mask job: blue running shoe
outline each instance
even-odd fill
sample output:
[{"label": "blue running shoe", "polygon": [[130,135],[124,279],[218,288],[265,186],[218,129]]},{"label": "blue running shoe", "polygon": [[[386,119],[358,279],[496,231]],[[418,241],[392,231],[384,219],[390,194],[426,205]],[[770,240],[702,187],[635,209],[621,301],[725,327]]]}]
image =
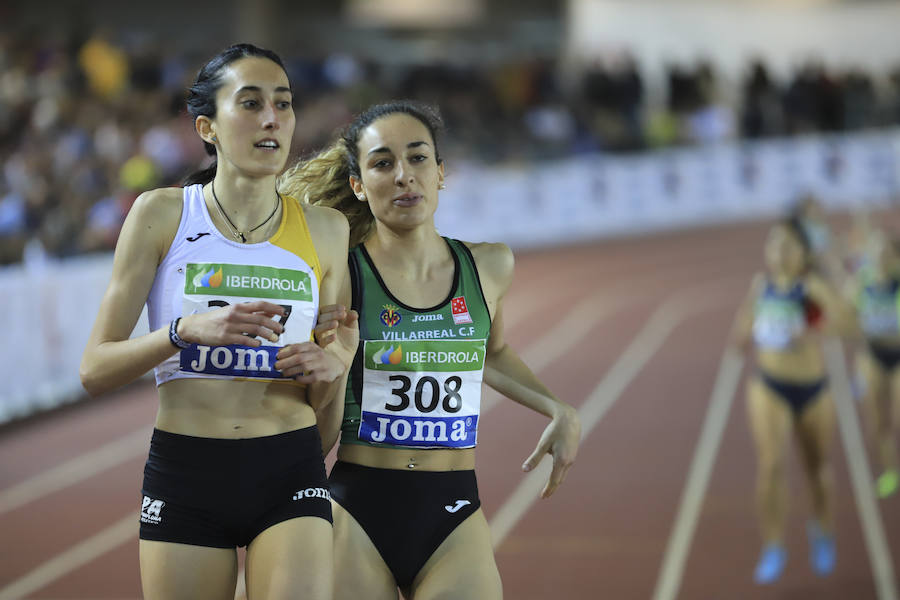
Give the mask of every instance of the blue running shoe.
[{"label": "blue running shoe", "polygon": [[808,537],[810,548],[810,561],[813,571],[820,576],[827,576],[833,571],[836,561],[836,550],[834,536],[823,532],[817,523],[811,521],[808,526]]},{"label": "blue running shoe", "polygon": [[754,573],[754,581],[758,584],[764,585],[772,583],[778,580],[784,569],[787,558],[787,552],[780,544],[772,543],[764,547]]}]

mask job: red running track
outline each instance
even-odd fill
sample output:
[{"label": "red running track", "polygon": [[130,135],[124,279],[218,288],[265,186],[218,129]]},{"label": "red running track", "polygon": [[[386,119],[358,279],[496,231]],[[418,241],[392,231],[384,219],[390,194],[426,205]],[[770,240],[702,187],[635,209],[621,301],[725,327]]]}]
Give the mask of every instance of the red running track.
[{"label": "red running track", "polygon": [[[497,538],[497,558],[507,598],[516,600],[577,599],[663,599],[655,594],[688,475],[707,412],[732,318],[754,271],[759,270],[767,224],[746,224],[611,241],[550,251],[519,253],[515,282],[507,300],[507,337],[553,391],[589,416],[577,463],[562,488],[551,499],[539,500],[531,486],[538,476],[522,474],[520,467],[535,445],[546,420],[510,402],[487,393],[479,440],[478,473],[483,506]],[[103,398],[74,405],[0,430],[0,598],[140,598],[136,535],[141,475],[156,407],[153,385],[145,381]],[[701,496],[695,529],[684,549],[674,599],[878,599],[879,595],[859,511],[852,491],[846,448],[836,431],[832,455],[836,478],[838,565],[831,577],[817,578],[807,566],[804,524],[810,507],[796,460],[791,473],[793,494],[787,543],[791,558],[781,582],[764,588],[753,585],[751,575],[759,548],[753,505],[754,457],[745,416],[742,382],[735,392],[709,480]],[[900,495],[875,505],[894,578],[886,588],[896,592],[900,561]]]}]

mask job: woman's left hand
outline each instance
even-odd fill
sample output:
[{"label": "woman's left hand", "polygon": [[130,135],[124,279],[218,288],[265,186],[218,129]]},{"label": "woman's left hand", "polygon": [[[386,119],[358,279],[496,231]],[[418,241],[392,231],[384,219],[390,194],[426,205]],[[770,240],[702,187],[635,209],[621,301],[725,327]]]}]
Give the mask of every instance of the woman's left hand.
[{"label": "woman's left hand", "polygon": [[544,431],[534,451],[526,460],[523,466],[523,471],[531,471],[540,461],[544,454],[551,454],[553,461],[553,467],[548,481],[541,492],[541,498],[547,498],[552,495],[564,480],[576,457],[581,434],[581,426],[579,417],[575,409],[565,404],[554,417]]},{"label": "woman's left hand", "polygon": [[335,354],[326,351],[312,341],[284,346],[278,353],[275,367],[286,377],[292,378],[298,382],[308,384],[323,382],[332,382],[343,374],[347,367]]},{"label": "woman's left hand", "polygon": [[349,366],[355,356],[359,342],[359,332],[358,313],[354,310],[348,310],[342,305],[336,304],[321,307],[317,324],[314,330],[315,338],[319,346],[323,348],[331,346],[331,351],[338,355]]}]

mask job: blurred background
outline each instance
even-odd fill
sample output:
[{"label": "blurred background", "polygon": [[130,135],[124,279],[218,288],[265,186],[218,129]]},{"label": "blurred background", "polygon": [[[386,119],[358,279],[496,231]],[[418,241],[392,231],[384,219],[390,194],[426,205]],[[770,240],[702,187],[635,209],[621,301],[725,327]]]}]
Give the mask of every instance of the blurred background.
[{"label": "blurred background", "polygon": [[386,98],[409,97],[438,103],[449,126],[445,149],[450,165],[531,166],[577,156],[599,161],[694,146],[728,144],[732,149],[752,140],[884,131],[900,124],[900,59],[891,28],[900,20],[900,6],[892,1],[778,0],[663,1],[399,0],[177,2],[166,0],[144,3],[6,0],[0,10],[0,264],[19,264],[29,251],[61,258],[113,249],[121,221],[136,193],[159,185],[174,185],[206,158],[184,110],[184,91],[207,58],[238,39],[276,49],[286,60],[295,91],[297,122],[294,149],[297,155],[319,148],[361,107]]},{"label": "blurred background", "polygon": [[[427,0],[260,1],[123,3],[112,0],[35,2],[8,0],[0,6],[0,259],[4,285],[23,287],[24,268],[42,268],[58,259],[108,257],[130,204],[142,190],[175,184],[207,159],[184,108],[185,91],[206,59],[239,39],[275,49],[285,58],[294,88],[297,123],[293,151],[296,158],[321,149],[360,108],[388,98],[414,98],[439,104],[449,129],[443,142],[450,180],[438,222],[444,233],[526,247],[775,214],[805,192],[817,192],[831,209],[890,200],[898,189],[900,102],[900,53],[892,29],[900,20],[900,3],[892,1],[784,0],[653,1]],[[72,366],[90,326],[86,319],[76,333],[47,332],[52,347],[33,351],[43,357],[56,355],[54,382],[24,382],[0,393],[0,420],[79,393]],[[16,296],[0,300],[8,332],[23,324],[16,311],[56,293],[32,282]],[[93,266],[80,275],[68,267],[63,275],[87,287],[83,301],[95,304],[107,271]],[[59,337],[77,341],[58,354]],[[2,360],[10,381],[15,368]]]},{"label": "blurred background", "polygon": [[900,193],[900,2],[887,0],[256,0],[122,2],[118,0],[0,1],[0,318],[9,342],[0,349],[0,423],[12,423],[63,403],[84,400],[76,368],[107,280],[119,228],[137,194],[150,188],[174,185],[208,160],[184,108],[185,91],[204,62],[232,42],[247,41],[273,49],[284,58],[292,81],[297,120],[292,160],[320,149],[363,107],[390,98],[413,98],[438,104],[448,126],[442,149],[449,174],[437,220],[442,233],[473,240],[503,241],[525,252],[706,227],[762,222],[784,212],[803,195],[815,194],[833,216],[864,210],[891,210]]}]

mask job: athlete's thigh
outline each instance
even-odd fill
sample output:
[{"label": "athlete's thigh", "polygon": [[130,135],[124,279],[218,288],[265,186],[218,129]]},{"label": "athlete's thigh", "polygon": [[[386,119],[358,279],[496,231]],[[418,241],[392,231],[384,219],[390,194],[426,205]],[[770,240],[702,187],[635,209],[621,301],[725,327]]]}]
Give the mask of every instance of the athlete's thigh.
[{"label": "athlete's thigh", "polygon": [[891,384],[889,376],[884,370],[879,362],[867,351],[860,352],[859,365],[860,373],[864,382],[864,386],[863,403],[870,405],[870,409],[878,410],[880,407],[879,401],[888,391]]},{"label": "athlete's thigh", "polygon": [[332,526],[327,520],[317,517],[297,517],[274,525],[261,532],[248,546],[246,564],[246,577],[248,600],[264,599],[299,598],[306,600],[332,600]]},{"label": "athlete's thigh", "polygon": [[747,404],[747,412],[753,437],[758,455],[771,460],[782,457],[785,453],[786,447],[786,441],[790,433],[792,422],[792,417],[790,409],[784,402],[757,377],[751,377],[747,384],[746,390]]},{"label": "athlete's thigh", "polygon": [[489,526],[480,508],[471,515],[450,534],[432,555],[414,580],[409,600],[498,600],[502,598],[502,588],[499,573],[495,562]]},{"label": "athlete's thigh", "polygon": [[807,464],[811,466],[820,465],[825,461],[834,436],[835,416],[835,410],[832,392],[826,388],[821,392],[817,398],[808,405],[797,422],[797,429],[799,445]]},{"label": "athlete's thigh", "polygon": [[139,549],[141,577],[144,600],[234,600],[237,572],[237,555],[235,550],[147,540],[139,540]]},{"label": "athlete's thigh", "polygon": [[398,591],[395,579],[378,551],[360,524],[342,507],[336,501],[332,501],[334,524],[334,600],[398,600]]}]

